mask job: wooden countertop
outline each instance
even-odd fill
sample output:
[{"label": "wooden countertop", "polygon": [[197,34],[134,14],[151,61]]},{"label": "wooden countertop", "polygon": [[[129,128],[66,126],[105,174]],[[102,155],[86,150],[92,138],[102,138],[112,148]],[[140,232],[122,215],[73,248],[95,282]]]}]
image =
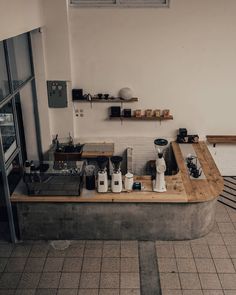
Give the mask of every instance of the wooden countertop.
[{"label": "wooden countertop", "polygon": [[167,192],[161,193],[154,193],[152,190],[151,176],[145,176],[135,177],[135,181],[140,181],[144,187],[142,192],[137,191],[117,193],[98,193],[94,191],[83,190],[81,196],[29,196],[20,189],[14,192],[11,198],[11,202],[176,202],[180,203],[187,202],[187,197],[180,175],[173,176],[166,176]]},{"label": "wooden countertop", "polygon": [[181,177],[186,193],[188,197],[188,202],[202,202],[211,200],[219,196],[222,191],[224,186],[224,182],[222,177],[209,151],[205,142],[201,142],[193,144],[194,149],[198,158],[204,173],[207,179],[190,179],[189,174],[186,166],[179,146],[177,142],[172,142],[172,146],[176,161],[179,168],[179,173]]},{"label": "wooden countertop", "polygon": [[128,203],[133,202],[152,203],[176,203],[199,202],[203,202],[211,200],[219,196],[224,186],[223,180],[205,143],[201,142],[193,145],[200,162],[202,168],[207,179],[190,179],[189,174],[185,165],[183,157],[178,143],[172,142],[173,150],[179,170],[178,174],[171,176],[166,176],[167,192],[161,193],[152,192],[152,184],[150,176],[140,176],[135,177],[135,181],[141,181],[144,188],[143,191],[122,192],[117,194],[113,193],[109,193],[100,194],[95,191],[89,191],[83,190],[82,195],[77,197],[63,196],[29,196],[21,191],[15,191],[10,199],[13,202],[78,202],[82,203],[87,202],[115,202],[119,203],[121,202]]}]

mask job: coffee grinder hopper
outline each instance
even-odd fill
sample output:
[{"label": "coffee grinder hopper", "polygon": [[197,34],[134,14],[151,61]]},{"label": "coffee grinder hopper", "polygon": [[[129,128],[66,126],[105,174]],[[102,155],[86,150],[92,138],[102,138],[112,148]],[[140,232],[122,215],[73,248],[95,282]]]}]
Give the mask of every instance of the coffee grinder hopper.
[{"label": "coffee grinder hopper", "polygon": [[114,171],[116,172],[120,171],[121,161],[122,163],[123,158],[120,156],[113,156],[112,155],[111,160],[113,167]]},{"label": "coffee grinder hopper", "polygon": [[166,139],[160,138],[158,138],[154,140],[154,143],[157,155],[160,157],[160,156],[162,157],[165,150],[168,144],[168,141]]},{"label": "coffee grinder hopper", "polygon": [[105,170],[108,163],[108,157],[104,156],[98,156],[97,159],[97,163],[100,171],[104,171]]}]

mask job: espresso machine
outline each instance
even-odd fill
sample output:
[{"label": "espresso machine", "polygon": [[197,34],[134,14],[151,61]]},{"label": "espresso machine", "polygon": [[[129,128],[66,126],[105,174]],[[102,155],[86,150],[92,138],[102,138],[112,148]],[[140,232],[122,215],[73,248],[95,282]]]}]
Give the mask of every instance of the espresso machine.
[{"label": "espresso machine", "polygon": [[166,190],[166,186],[165,179],[164,175],[166,170],[166,165],[164,157],[164,153],[168,144],[168,142],[166,139],[158,138],[154,140],[154,143],[157,155],[156,162],[156,177],[154,181],[153,182],[153,191],[158,192],[165,192]]},{"label": "espresso machine", "polygon": [[108,191],[108,178],[107,171],[108,157],[103,156],[99,156],[98,158],[97,156],[97,162],[99,169],[98,173],[97,186],[97,191],[100,193],[104,193]]},{"label": "espresso machine", "polygon": [[122,177],[121,168],[120,170],[121,163],[123,158],[119,156],[113,156],[111,157],[111,161],[113,168],[113,170],[111,182],[111,189],[113,193],[120,193],[122,190]]}]

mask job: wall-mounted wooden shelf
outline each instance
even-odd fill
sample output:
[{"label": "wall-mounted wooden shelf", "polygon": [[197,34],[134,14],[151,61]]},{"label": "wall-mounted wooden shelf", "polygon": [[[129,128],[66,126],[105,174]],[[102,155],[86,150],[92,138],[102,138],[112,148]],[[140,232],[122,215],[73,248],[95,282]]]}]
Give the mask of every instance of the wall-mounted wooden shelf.
[{"label": "wall-mounted wooden shelf", "polygon": [[162,117],[145,117],[147,116],[135,117],[136,116],[126,117],[122,116],[120,117],[109,117],[110,120],[123,120],[140,121],[160,121],[169,120],[173,120],[173,116],[166,117],[160,116]]},{"label": "wall-mounted wooden shelf", "polygon": [[236,142],[236,135],[206,135],[207,141],[215,146],[218,143],[227,143],[231,144],[229,143],[235,144]]},{"label": "wall-mounted wooden shelf", "polygon": [[72,102],[85,103],[127,103],[138,102],[139,99],[137,98],[126,99],[116,98],[118,97],[105,99],[100,99],[96,97],[95,97],[90,100],[77,100]]}]

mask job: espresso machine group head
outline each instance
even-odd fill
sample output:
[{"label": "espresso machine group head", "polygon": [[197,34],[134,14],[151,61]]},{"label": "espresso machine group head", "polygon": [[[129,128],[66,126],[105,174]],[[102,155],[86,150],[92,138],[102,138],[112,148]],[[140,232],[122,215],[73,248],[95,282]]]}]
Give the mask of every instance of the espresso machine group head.
[{"label": "espresso machine group head", "polygon": [[111,157],[111,161],[113,168],[113,170],[111,182],[111,189],[113,193],[118,193],[122,192],[122,177],[121,168],[120,170],[121,163],[123,159],[121,156],[113,156]]},{"label": "espresso machine group head", "polygon": [[156,192],[165,192],[166,190],[166,185],[165,181],[164,174],[166,170],[166,165],[165,160],[163,155],[165,151],[168,144],[168,142],[166,139],[158,138],[154,140],[154,143],[157,155],[156,162],[156,178],[154,181],[153,190]]},{"label": "espresso machine group head", "polygon": [[106,169],[108,162],[109,158],[104,156],[101,156],[97,157],[97,163],[99,168],[98,175],[98,180],[97,189],[99,193],[104,193],[108,191],[108,184],[107,167]]}]

